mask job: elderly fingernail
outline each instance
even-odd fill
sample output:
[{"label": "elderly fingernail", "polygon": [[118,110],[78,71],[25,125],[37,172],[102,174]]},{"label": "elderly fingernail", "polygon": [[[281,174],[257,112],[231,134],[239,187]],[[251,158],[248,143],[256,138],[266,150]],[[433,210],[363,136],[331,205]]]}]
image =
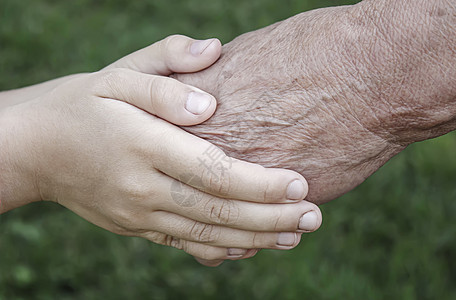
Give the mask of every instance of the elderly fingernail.
[{"label": "elderly fingernail", "polygon": [[247,250],[246,249],[232,248],[228,248],[227,251],[227,256],[230,257],[240,257],[246,254],[247,252]]},{"label": "elderly fingernail", "polygon": [[302,181],[300,180],[294,180],[288,185],[287,192],[287,198],[290,200],[300,200],[304,198],[305,188],[305,187]]},{"label": "elderly fingernail", "polygon": [[299,228],[300,230],[311,231],[315,230],[317,226],[318,218],[317,213],[314,211],[309,211],[302,216],[299,223]]},{"label": "elderly fingernail", "polygon": [[296,233],[279,233],[277,241],[277,245],[282,246],[292,246],[296,243],[296,239],[297,237]]},{"label": "elderly fingernail", "polygon": [[244,258],[250,258],[256,255],[259,251],[259,249],[249,249],[244,256]]},{"label": "elderly fingernail", "polygon": [[200,40],[193,42],[190,48],[190,51],[192,55],[198,56],[204,53],[204,52],[214,41],[214,39],[209,39],[207,40]]},{"label": "elderly fingernail", "polygon": [[206,94],[198,92],[190,92],[187,99],[186,106],[185,105],[186,110],[192,113],[192,114],[199,115],[203,113],[207,110],[211,103],[212,99],[212,97]]}]

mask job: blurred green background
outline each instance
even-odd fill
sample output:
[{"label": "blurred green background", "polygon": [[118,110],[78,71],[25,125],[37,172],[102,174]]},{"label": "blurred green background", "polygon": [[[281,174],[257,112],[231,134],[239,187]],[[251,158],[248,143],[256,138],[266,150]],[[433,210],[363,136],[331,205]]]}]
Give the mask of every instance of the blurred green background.
[{"label": "blurred green background", "polygon": [[[60,206],[49,203],[37,203],[0,215],[0,299],[214,299],[412,299],[456,299],[456,228],[453,217],[456,213],[456,135],[453,133],[437,139],[413,145],[390,162],[354,191],[322,207],[325,222],[318,232],[304,236],[301,245],[291,251],[262,251],[254,259],[226,263],[215,269],[200,266],[189,256],[177,250],[152,244],[144,240],[117,236],[92,225]],[[122,56],[171,34],[180,33],[198,38],[219,37],[224,43],[244,32],[259,28],[306,10],[331,5],[353,4],[358,1],[276,0],[227,1],[217,0],[132,1],[114,0],[106,1],[0,0],[0,90],[15,88],[76,72],[95,71]]]}]

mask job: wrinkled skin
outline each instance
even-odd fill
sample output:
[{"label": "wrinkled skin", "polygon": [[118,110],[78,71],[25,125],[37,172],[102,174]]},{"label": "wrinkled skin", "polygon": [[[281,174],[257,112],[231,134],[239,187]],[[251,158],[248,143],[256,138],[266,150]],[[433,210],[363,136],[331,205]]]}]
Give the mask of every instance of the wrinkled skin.
[{"label": "wrinkled skin", "polygon": [[[353,189],[391,158],[413,142],[439,136],[455,128],[453,119],[456,114],[453,102],[455,93],[454,48],[454,18],[446,1],[435,1],[431,6],[422,1],[414,2],[420,9],[407,6],[408,1],[365,1],[355,6],[322,9],[304,13],[262,29],[242,35],[223,47],[222,57],[214,66],[199,73],[174,76],[182,81],[198,87],[214,95],[219,103],[215,115],[205,123],[184,129],[221,147],[228,155],[270,167],[283,167],[298,171],[309,181],[308,200],[317,203],[327,202]],[[377,10],[382,10],[383,14],[378,18]],[[423,32],[421,37],[415,32]]]}]

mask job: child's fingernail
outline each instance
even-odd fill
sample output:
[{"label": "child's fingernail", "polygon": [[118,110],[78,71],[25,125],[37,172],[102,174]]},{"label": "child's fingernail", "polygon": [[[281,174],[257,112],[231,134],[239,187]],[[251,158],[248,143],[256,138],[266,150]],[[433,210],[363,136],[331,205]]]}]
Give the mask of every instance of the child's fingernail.
[{"label": "child's fingernail", "polygon": [[287,190],[287,198],[290,200],[300,200],[304,197],[305,189],[304,183],[300,180],[296,179],[289,184]]},{"label": "child's fingernail", "polygon": [[227,256],[230,257],[241,257],[247,253],[247,251],[246,249],[232,248],[228,248],[227,252]]},{"label": "child's fingernail", "polygon": [[210,105],[212,100],[212,97],[207,94],[202,93],[198,92],[190,92],[185,106],[186,110],[196,115],[200,115],[206,111]]},{"label": "child's fingernail", "polygon": [[296,242],[297,237],[296,233],[292,233],[287,232],[283,233],[279,233],[277,240],[277,245],[280,246],[287,246],[285,247],[293,246]]},{"label": "child's fingernail", "polygon": [[205,40],[200,40],[194,41],[190,48],[191,55],[198,56],[204,53],[205,50],[213,43],[215,39],[209,39]]},{"label": "child's fingernail", "polygon": [[318,217],[316,212],[314,211],[309,211],[301,217],[299,224],[299,229],[301,230],[312,231],[316,229],[318,222]]}]

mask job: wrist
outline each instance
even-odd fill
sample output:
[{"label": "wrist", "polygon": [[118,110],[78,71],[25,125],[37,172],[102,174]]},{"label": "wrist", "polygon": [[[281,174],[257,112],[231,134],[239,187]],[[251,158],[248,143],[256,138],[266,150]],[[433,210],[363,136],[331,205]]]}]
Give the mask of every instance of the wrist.
[{"label": "wrist", "polygon": [[36,98],[45,93],[48,92],[63,83],[79,76],[85,75],[83,72],[78,74],[74,74],[61,77],[44,82],[29,86],[11,90],[4,91],[0,92],[0,110],[15,105],[21,104]]},{"label": "wrist", "polygon": [[0,156],[0,214],[12,209],[40,200],[40,194],[35,183],[33,168],[32,148],[26,144],[33,144],[31,137],[31,133],[24,131],[24,123],[27,118],[19,111],[20,107],[16,106],[14,107],[0,110],[0,147],[1,151]]},{"label": "wrist", "polygon": [[404,145],[438,136],[455,129],[456,106],[454,100],[456,96],[456,71],[453,67],[456,63],[455,51],[456,39],[456,30],[455,7],[449,4],[449,1],[412,1],[402,0],[372,1],[366,0],[351,8],[345,47],[347,56],[360,79],[358,83],[366,94],[361,95],[374,116],[367,125],[373,130],[382,131],[383,136],[391,142]]}]

